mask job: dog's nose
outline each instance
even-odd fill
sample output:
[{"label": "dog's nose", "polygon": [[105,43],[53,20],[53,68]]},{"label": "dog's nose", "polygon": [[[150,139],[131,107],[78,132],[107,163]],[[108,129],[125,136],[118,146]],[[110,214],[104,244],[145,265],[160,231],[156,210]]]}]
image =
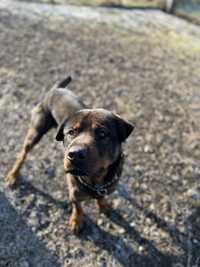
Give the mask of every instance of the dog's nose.
[{"label": "dog's nose", "polygon": [[69,150],[68,155],[68,159],[71,161],[80,161],[85,159],[87,155],[87,149],[82,147],[76,146],[72,147]]}]

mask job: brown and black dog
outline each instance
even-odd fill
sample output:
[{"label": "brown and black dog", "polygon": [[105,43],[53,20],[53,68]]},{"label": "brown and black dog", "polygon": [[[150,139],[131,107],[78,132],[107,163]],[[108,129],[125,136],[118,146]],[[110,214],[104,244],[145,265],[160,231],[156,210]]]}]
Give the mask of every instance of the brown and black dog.
[{"label": "brown and black dog", "polygon": [[122,144],[133,130],[134,126],[117,115],[105,109],[87,109],[79,98],[66,88],[72,78],[68,76],[65,80],[51,89],[40,103],[34,108],[32,114],[31,125],[25,139],[22,150],[19,154],[13,167],[6,177],[6,181],[9,186],[16,185],[18,175],[21,167],[28,153],[47,131],[54,127],[58,127],[58,131],[56,137],[56,141],[62,141],[64,145],[64,168],[69,189],[69,198],[72,204],[72,213],[70,217],[69,224],[71,230],[77,233],[82,228],[83,222],[83,214],[80,202],[88,198],[95,198],[100,211],[104,211],[107,207],[104,197],[109,193],[113,192],[121,174],[123,158],[122,148]]}]

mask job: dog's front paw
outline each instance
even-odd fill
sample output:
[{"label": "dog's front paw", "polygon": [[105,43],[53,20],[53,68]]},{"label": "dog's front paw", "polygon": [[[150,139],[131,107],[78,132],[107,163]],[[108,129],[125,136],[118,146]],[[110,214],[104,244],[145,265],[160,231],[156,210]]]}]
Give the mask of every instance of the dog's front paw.
[{"label": "dog's front paw", "polygon": [[17,178],[17,174],[12,172],[11,170],[6,176],[5,178],[5,182],[8,187],[12,187],[16,185]]},{"label": "dog's front paw", "polygon": [[70,231],[74,233],[75,234],[79,234],[80,232],[83,228],[83,218],[82,216],[76,217],[78,216],[71,215],[69,221],[69,227]]}]

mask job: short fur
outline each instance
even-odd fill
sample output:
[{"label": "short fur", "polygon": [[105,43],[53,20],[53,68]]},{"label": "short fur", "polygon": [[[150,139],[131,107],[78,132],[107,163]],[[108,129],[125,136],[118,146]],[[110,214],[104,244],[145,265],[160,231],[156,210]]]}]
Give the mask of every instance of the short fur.
[{"label": "short fur", "polygon": [[[55,86],[47,93],[42,102],[33,109],[30,128],[29,128],[21,151],[18,156],[14,165],[6,177],[6,181],[9,186],[16,185],[18,175],[21,167],[28,153],[40,140],[44,134],[52,128],[58,127],[58,131],[56,137],[56,141],[63,141],[64,145],[64,168],[69,189],[69,198],[72,204],[72,212],[69,222],[70,229],[74,232],[79,232],[83,224],[83,213],[80,202],[88,198],[97,198],[97,202],[98,206],[101,211],[105,210],[107,206],[103,195],[99,197],[93,194],[91,190],[87,190],[87,185],[92,188],[101,188],[107,184],[106,193],[111,193],[115,188],[117,179],[114,177],[120,177],[122,166],[122,144],[131,133],[133,129],[133,125],[123,119],[119,116],[107,110],[101,109],[87,109],[81,100],[69,90],[65,88],[71,80],[71,77],[67,77],[64,81]],[[77,177],[86,183],[86,187],[78,182]],[[112,182],[108,179],[114,178]]]}]

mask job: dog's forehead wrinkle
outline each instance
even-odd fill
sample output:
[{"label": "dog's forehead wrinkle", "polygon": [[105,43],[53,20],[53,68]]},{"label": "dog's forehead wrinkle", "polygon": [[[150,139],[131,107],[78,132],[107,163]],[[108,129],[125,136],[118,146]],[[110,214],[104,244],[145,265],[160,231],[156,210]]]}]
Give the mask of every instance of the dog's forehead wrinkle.
[{"label": "dog's forehead wrinkle", "polygon": [[109,132],[114,139],[116,135],[115,123],[113,113],[109,111],[101,109],[85,109],[76,113],[68,122],[64,128],[64,135],[66,135],[69,129],[73,128],[74,129],[78,129],[82,132],[85,132],[89,130],[92,135],[97,131],[100,130],[104,130]]},{"label": "dog's forehead wrinkle", "polygon": [[87,114],[83,113],[85,114],[81,113],[77,112],[78,113],[75,113],[65,125],[65,128],[71,128],[69,127],[78,128],[80,127],[82,122],[85,117],[87,117]]}]

